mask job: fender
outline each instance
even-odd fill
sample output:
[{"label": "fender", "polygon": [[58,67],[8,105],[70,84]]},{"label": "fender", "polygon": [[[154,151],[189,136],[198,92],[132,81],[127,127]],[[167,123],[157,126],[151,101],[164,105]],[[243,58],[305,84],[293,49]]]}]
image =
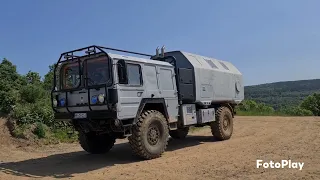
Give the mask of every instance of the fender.
[{"label": "fender", "polygon": [[168,122],[169,117],[166,104],[164,98],[143,98],[140,103],[136,116],[134,119],[133,123],[134,125],[137,121],[140,115],[143,111],[143,110],[147,109],[151,109],[158,110],[164,115]]},{"label": "fender", "polygon": [[227,102],[226,107],[228,107],[232,113],[232,117],[234,118],[235,112],[233,107],[228,103]]}]

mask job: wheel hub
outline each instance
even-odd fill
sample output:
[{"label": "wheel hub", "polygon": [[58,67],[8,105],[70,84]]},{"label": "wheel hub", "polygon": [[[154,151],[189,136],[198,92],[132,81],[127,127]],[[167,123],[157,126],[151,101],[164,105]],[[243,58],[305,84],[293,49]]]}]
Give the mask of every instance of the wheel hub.
[{"label": "wheel hub", "polygon": [[158,143],[160,135],[160,133],[159,129],[155,127],[151,127],[148,132],[148,142],[152,145],[156,145]]},{"label": "wheel hub", "polygon": [[225,130],[227,130],[229,126],[229,121],[228,117],[224,117],[223,124],[224,131]]}]

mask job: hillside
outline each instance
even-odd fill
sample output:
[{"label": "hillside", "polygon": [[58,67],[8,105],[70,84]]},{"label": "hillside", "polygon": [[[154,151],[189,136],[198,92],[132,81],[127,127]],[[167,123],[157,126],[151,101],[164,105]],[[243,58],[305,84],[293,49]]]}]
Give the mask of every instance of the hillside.
[{"label": "hillside", "polygon": [[310,80],[288,81],[263,84],[250,86],[245,86],[245,98],[254,100],[257,102],[261,102],[270,105],[276,109],[287,106],[293,106],[297,105],[307,96],[315,92],[320,92],[320,79],[314,79]]}]

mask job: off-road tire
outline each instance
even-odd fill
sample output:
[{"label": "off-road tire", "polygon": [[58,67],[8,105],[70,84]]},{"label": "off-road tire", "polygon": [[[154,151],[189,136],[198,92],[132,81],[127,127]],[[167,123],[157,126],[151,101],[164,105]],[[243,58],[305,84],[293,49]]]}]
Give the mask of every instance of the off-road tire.
[{"label": "off-road tire", "polygon": [[189,127],[185,127],[185,128],[173,130],[169,131],[170,136],[174,139],[183,139],[187,136],[189,131]]},{"label": "off-road tire", "polygon": [[91,154],[103,154],[109,152],[110,150],[114,145],[116,140],[115,137],[111,136],[107,134],[98,135],[93,132],[86,133],[82,132],[79,132],[79,142],[82,148],[86,151]]},{"label": "off-road tire", "polygon": [[[154,110],[148,110],[141,113],[141,114],[136,124],[132,128],[132,135],[128,137],[129,143],[132,150],[134,154],[144,159],[152,159],[160,157],[163,154],[167,147],[169,136],[169,130],[168,125],[166,119],[163,114],[158,111]],[[152,135],[148,134],[152,132]],[[152,143],[156,143],[153,146]],[[152,131],[148,130],[152,129]]]},{"label": "off-road tire", "polygon": [[216,139],[221,141],[230,139],[233,133],[233,119],[232,114],[229,108],[227,107],[222,106],[217,109],[215,119],[216,120],[211,123],[211,130],[212,134]]}]

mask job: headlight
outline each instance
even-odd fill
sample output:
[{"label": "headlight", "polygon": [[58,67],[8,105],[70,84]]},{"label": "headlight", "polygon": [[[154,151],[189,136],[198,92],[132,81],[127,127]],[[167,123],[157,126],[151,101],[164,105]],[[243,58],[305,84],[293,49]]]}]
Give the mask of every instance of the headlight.
[{"label": "headlight", "polygon": [[100,94],[98,97],[99,102],[102,103],[103,103],[105,99],[104,94]]},{"label": "headlight", "polygon": [[53,106],[56,107],[57,107],[58,103],[56,99],[53,99]]},{"label": "headlight", "polygon": [[62,106],[65,106],[65,99],[60,99],[60,101],[59,102],[61,103],[59,103],[61,107]]},{"label": "headlight", "polygon": [[98,100],[97,101],[97,96],[92,96],[91,98],[91,102],[92,104],[96,104]]}]

